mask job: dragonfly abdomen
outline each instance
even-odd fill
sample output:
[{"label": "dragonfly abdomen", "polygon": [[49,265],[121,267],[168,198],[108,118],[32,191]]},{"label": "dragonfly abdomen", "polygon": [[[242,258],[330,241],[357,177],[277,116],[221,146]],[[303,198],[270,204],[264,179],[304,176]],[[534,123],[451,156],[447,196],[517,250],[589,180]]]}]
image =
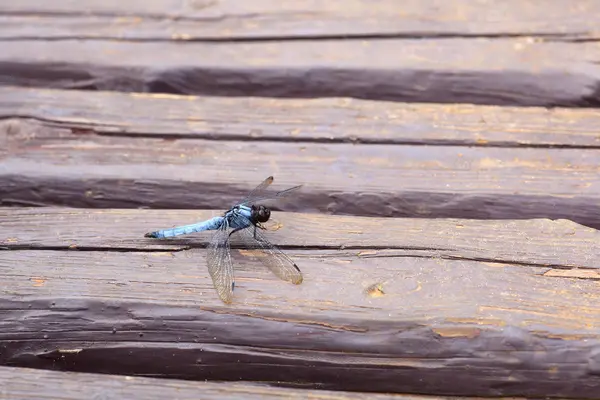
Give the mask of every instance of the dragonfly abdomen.
[{"label": "dragonfly abdomen", "polygon": [[164,238],[182,235],[184,235],[207,230],[215,230],[219,228],[223,222],[223,216],[218,216],[202,222],[194,224],[180,226],[168,229],[160,230],[153,232],[147,233],[143,236],[154,238]]}]

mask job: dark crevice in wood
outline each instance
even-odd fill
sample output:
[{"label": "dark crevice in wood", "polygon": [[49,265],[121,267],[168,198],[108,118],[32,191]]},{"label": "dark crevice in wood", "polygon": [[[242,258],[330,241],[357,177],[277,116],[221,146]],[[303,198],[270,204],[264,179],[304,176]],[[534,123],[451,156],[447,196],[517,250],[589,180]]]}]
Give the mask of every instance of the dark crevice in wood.
[{"label": "dark crevice in wood", "polygon": [[579,43],[600,42],[600,37],[567,37],[570,35],[565,35],[565,37],[559,37],[558,35],[556,36],[546,40],[551,41],[561,42],[574,43]]},{"label": "dark crevice in wood", "polygon": [[266,380],[259,383],[198,382],[114,375],[104,375],[84,373],[70,373],[67,380],[62,372],[45,370],[10,367],[0,367],[0,384],[3,384],[3,393],[6,399],[36,399],[47,398],[48,393],[60,393],[60,400],[101,399],[121,399],[160,400],[171,399],[188,400],[197,399],[199,392],[204,400],[213,400],[225,398],[251,400],[271,400],[278,399],[299,400],[309,398],[313,400],[359,400],[367,397],[371,400],[480,400],[472,398],[455,398],[426,396],[422,397],[387,394],[337,392],[303,389],[305,385],[297,384],[295,389],[273,387],[279,382]]},{"label": "dark crevice in wood", "polygon": [[[28,244],[27,245],[13,244],[9,244],[0,248],[0,250],[21,251],[35,250],[58,251],[89,251],[112,252],[176,252],[200,248],[206,248],[207,244],[197,241],[193,244],[188,241],[177,240],[161,241],[152,240],[157,244],[177,246],[177,248],[167,250],[163,248],[158,249],[154,248],[145,248],[141,246],[148,243],[148,239],[142,239],[139,247],[122,247],[68,246],[55,246]],[[391,250],[424,251],[449,251],[452,249],[434,247],[402,246],[385,246],[369,245],[359,246],[355,245],[349,246],[315,246],[293,245],[287,244],[278,246],[282,249],[295,250]],[[409,257],[438,258],[434,256],[402,255],[389,255],[386,257]],[[247,249],[242,245],[237,245],[231,242],[231,249]]]},{"label": "dark crevice in wood", "polygon": [[[363,137],[301,137],[284,135],[280,136],[256,136],[244,134],[224,134],[205,132],[200,133],[196,132],[190,133],[166,132],[157,133],[149,132],[120,132],[112,130],[110,126],[60,121],[23,114],[13,114],[9,115],[0,115],[0,121],[7,121],[19,119],[29,122],[33,121],[40,122],[48,126],[63,129],[70,129],[74,135],[94,135],[104,137],[140,138],[160,140],[185,140],[189,139],[196,140],[257,142],[303,143],[348,144],[414,146],[473,147],[492,148],[523,148],[546,149],[574,149],[589,150],[600,149],[600,145],[555,144],[529,143],[510,141],[503,142],[499,141],[481,143],[474,140],[436,139],[428,139],[421,142],[410,140],[386,139]],[[25,203],[21,205],[36,205]]]},{"label": "dark crevice in wood", "polygon": [[132,252],[153,253],[178,252],[188,250],[188,248],[158,249],[154,248],[132,247],[111,247],[77,246],[78,247],[70,246],[58,246],[36,245],[10,245],[6,246],[0,247],[0,251],[38,251],[42,250],[47,251],[74,251],[97,252],[112,252],[123,253]]},{"label": "dark crevice in wood", "polygon": [[[123,247],[63,246],[31,245],[11,245],[0,247],[0,251],[62,251],[105,252],[128,253],[132,252],[139,253],[163,253],[167,252],[172,253],[186,251],[191,249],[206,248],[206,244],[203,245],[186,243],[184,244],[173,241],[173,243],[163,243],[166,245],[180,246],[178,248],[168,249],[145,248],[140,245],[140,247]],[[513,266],[534,267],[542,267],[567,270],[577,269],[582,270],[598,270],[594,267],[580,266],[571,266],[559,264],[524,262],[499,258],[471,257],[440,254],[439,255],[431,254],[377,254],[361,256],[358,258],[404,258],[427,259],[440,259],[460,261],[471,261],[500,264]],[[451,249],[439,248],[392,246],[378,246],[374,245],[362,246],[310,246],[278,245],[282,250],[312,250],[316,251],[323,250],[353,250],[366,251],[370,250],[377,251],[383,250],[428,251],[451,252]],[[231,249],[235,250],[240,249],[245,250],[245,247],[232,244]]]},{"label": "dark crevice in wood", "polygon": [[163,140],[190,139],[205,139],[215,141],[240,141],[304,143],[329,143],[334,144],[339,143],[344,144],[351,143],[365,145],[383,145],[416,146],[470,147],[499,148],[525,148],[548,149],[579,149],[586,150],[600,149],[600,145],[595,146],[591,145],[549,144],[522,143],[508,142],[481,143],[473,141],[464,141],[436,139],[430,139],[422,142],[369,138],[318,138],[278,137],[255,137],[248,135],[229,135],[225,136],[208,134],[205,136],[200,137],[196,134],[171,134],[137,133],[104,132],[93,130],[93,132],[99,136],[126,137],[137,138],[137,137],[161,139]]},{"label": "dark crevice in wood", "polygon": [[[116,36],[54,36],[50,37],[30,36],[24,36],[4,37],[0,38],[0,42],[6,41],[33,40],[47,41],[80,40],[98,41],[137,42],[178,42],[201,43],[242,43],[265,42],[305,41],[309,42],[316,41],[343,40],[374,40],[397,39],[415,40],[446,39],[505,39],[538,38],[550,41],[570,42],[578,43],[577,37],[588,32],[580,32],[567,34],[561,33],[534,32],[530,33],[504,33],[484,34],[478,33],[470,34],[466,33],[462,34],[435,32],[415,32],[413,33],[392,33],[356,34],[351,33],[345,34],[296,35],[237,37],[233,36],[225,37],[204,37],[177,39],[159,37],[149,38],[124,38]],[[598,41],[598,39],[579,39],[583,42],[591,42]]]},{"label": "dark crevice in wood", "polygon": [[[581,267],[571,266],[567,266],[559,264],[536,263],[522,262],[517,261],[492,258],[479,257],[475,257],[455,256],[450,255],[448,256],[440,256],[439,258],[443,259],[454,260],[471,261],[495,263],[515,266],[536,267],[543,267],[561,269],[569,270],[572,269],[582,269],[597,270],[597,268],[587,267],[583,266]],[[435,257],[428,257],[431,258],[437,258]]]}]

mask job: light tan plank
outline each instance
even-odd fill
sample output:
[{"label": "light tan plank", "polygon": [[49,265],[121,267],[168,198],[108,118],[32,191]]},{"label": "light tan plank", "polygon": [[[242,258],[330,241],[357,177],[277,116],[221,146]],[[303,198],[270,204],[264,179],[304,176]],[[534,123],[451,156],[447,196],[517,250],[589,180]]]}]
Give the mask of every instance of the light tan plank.
[{"label": "light tan plank", "polygon": [[226,140],[269,140],[299,142],[349,142],[365,144],[410,144],[527,147],[571,147],[600,148],[600,115],[593,109],[480,106],[465,104],[442,105],[438,104],[413,104],[343,98],[303,99],[272,99],[248,97],[219,97],[107,92],[80,93],[76,91],[11,87],[0,87],[0,118],[25,117],[41,120],[44,125],[112,135],[150,136],[168,139],[181,137]]},{"label": "light tan plank", "polygon": [[[266,234],[272,241],[286,248],[348,249],[355,253],[374,250],[374,254],[403,254],[448,257],[515,264],[593,269],[598,267],[595,260],[599,257],[600,237],[597,231],[568,221],[528,220],[517,221],[440,219],[374,218],[273,212]],[[92,249],[105,250],[176,251],[206,245],[210,232],[159,240],[144,238],[144,233],[158,229],[197,222],[220,214],[216,211],[200,210],[92,210],[49,208],[0,208],[0,246],[10,249]]]},{"label": "light tan plank", "polygon": [[564,0],[529,1],[510,0],[501,2],[458,0],[443,2],[432,0],[411,0],[399,2],[394,0],[367,1],[363,0],[334,0],[326,2],[311,0],[290,1],[258,0],[243,2],[233,0],[184,2],[171,0],[131,0],[124,2],[87,1],[83,3],[61,0],[48,3],[31,0],[0,3],[0,11],[4,14],[0,29],[0,36],[7,39],[24,38],[100,38],[158,40],[227,40],[238,39],[334,37],[339,36],[414,36],[418,37],[486,35],[508,36],[515,35],[549,36],[563,39],[578,38],[595,38],[600,8],[597,1],[589,0],[571,2]]}]

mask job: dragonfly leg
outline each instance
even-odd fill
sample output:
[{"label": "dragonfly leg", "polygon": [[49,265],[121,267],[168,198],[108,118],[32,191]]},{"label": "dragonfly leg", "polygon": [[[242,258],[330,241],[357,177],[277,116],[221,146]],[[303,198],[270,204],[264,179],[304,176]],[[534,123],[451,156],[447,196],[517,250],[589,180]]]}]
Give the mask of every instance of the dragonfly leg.
[{"label": "dragonfly leg", "polygon": [[234,229],[229,233],[229,237],[234,233],[242,229],[246,229],[243,227],[241,228],[236,228]]},{"label": "dragonfly leg", "polygon": [[253,234],[254,238],[258,240],[258,238],[256,236],[256,229],[258,228],[264,230],[266,230],[266,226],[265,228],[260,222],[257,222],[254,226],[254,232]]}]

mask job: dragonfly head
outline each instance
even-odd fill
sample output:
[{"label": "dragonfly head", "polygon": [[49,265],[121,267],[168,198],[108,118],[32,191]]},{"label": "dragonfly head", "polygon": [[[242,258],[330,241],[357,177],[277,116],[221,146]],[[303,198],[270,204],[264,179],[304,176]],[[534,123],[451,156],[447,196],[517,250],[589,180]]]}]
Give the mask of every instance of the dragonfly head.
[{"label": "dragonfly head", "polygon": [[260,206],[252,205],[251,211],[251,215],[253,220],[258,222],[263,223],[268,221],[270,217],[270,209],[267,208],[261,205]]}]

